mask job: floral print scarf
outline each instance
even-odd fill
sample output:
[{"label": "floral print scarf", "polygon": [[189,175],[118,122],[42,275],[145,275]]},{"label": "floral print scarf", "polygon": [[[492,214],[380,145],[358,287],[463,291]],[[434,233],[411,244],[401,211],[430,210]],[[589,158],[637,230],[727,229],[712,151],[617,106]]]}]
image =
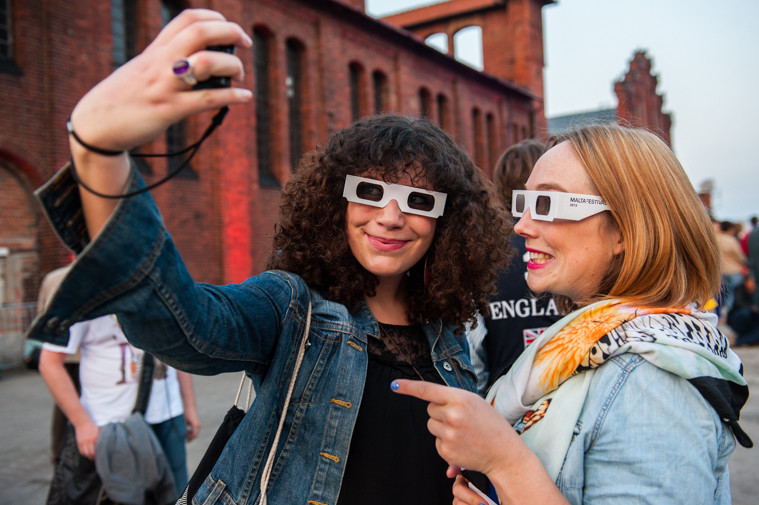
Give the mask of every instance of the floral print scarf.
[{"label": "floral print scarf", "polygon": [[739,413],[748,396],[748,389],[742,374],[742,365],[738,356],[730,349],[727,339],[716,327],[713,314],[695,312],[685,308],[659,308],[635,306],[618,300],[604,300],[571,313],[544,331],[523,353],[508,372],[496,381],[488,392],[487,399],[513,426],[541,460],[553,479],[557,477],[586,397],[594,371],[612,357],[629,352],[636,353],[656,366],[684,378],[693,384],[731,428],[739,443],[750,448],[752,442],[737,424]]}]

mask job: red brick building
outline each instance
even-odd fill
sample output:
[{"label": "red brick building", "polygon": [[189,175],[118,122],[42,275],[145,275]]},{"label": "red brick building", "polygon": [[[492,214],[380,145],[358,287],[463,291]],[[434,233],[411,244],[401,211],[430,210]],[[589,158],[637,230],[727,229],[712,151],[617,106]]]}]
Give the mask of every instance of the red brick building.
[{"label": "red brick building", "polygon": [[645,51],[636,51],[624,78],[614,83],[614,91],[618,99],[617,116],[620,122],[636,127],[646,128],[660,136],[671,147],[671,135],[672,119],[670,114],[663,112],[663,97],[657,92],[658,82],[658,77],[651,72],[652,64]]},{"label": "red brick building", "polygon": [[[418,22],[407,31],[397,17],[379,21],[365,14],[362,0],[211,0],[205,1],[147,0],[0,0],[0,292],[0,305],[34,300],[41,275],[68,261],[69,256],[41,214],[31,193],[67,161],[69,144],[64,124],[79,96],[146,45],[169,19],[183,8],[200,6],[218,10],[253,34],[254,49],[240,55],[246,69],[246,85],[257,93],[255,103],[234,107],[220,129],[200,148],[190,171],[153,191],[169,228],[193,275],[199,280],[220,283],[239,281],[262,270],[268,256],[281,187],[286,183],[298,157],[358,117],[382,111],[429,116],[465,147],[486,173],[505,147],[540,130],[544,124],[542,75],[543,61],[541,9],[547,0],[459,0],[409,13]],[[450,32],[471,25],[481,26],[486,70],[482,73],[424,44],[424,33],[432,29]],[[198,139],[212,115],[207,113],[174,126],[167,135],[142,148],[146,152],[162,152]],[[148,182],[161,178],[168,170],[167,161],[159,158],[142,168]]]},{"label": "red brick building", "polygon": [[635,52],[624,77],[613,84],[613,89],[617,98],[617,107],[552,117],[548,119],[548,126],[549,134],[555,134],[585,123],[604,122],[611,122],[628,126],[644,128],[655,133],[671,147],[671,138],[672,118],[670,114],[663,111],[664,97],[657,92],[658,82],[658,76],[652,74],[652,63],[645,51],[640,50]]}]

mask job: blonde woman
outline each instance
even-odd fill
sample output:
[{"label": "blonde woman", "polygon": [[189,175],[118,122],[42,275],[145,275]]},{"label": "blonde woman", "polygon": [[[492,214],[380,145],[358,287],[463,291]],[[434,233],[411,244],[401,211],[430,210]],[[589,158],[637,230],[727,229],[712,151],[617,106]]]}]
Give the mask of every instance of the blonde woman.
[{"label": "blonde woman", "polygon": [[[558,137],[537,163],[524,189],[513,193],[512,210],[520,219],[514,230],[525,239],[530,256],[527,282],[534,291],[551,293],[568,314],[546,330],[491,388],[486,399],[440,386],[400,380],[391,385],[394,390],[429,401],[430,428],[442,457],[452,465],[448,473],[456,476],[458,467],[482,471],[489,478],[501,503],[658,504],[731,503],[727,462],[737,442],[751,447],[751,441],[738,425],[739,412],[748,395],[740,361],[716,326],[716,316],[700,310],[720,287],[718,251],[710,221],[681,166],[667,145],[649,132],[615,126],[587,126]],[[454,504],[484,503],[460,475],[454,485]]]}]

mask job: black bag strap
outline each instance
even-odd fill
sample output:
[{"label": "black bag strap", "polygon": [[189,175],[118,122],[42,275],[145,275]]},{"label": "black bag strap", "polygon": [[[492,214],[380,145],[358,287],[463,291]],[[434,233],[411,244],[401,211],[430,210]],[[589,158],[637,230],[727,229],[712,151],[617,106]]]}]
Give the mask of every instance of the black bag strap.
[{"label": "black bag strap", "polygon": [[149,401],[153,378],[153,371],[155,367],[155,358],[150,354],[145,351],[141,364],[141,372],[138,387],[137,399],[132,413],[138,412],[144,415]]}]

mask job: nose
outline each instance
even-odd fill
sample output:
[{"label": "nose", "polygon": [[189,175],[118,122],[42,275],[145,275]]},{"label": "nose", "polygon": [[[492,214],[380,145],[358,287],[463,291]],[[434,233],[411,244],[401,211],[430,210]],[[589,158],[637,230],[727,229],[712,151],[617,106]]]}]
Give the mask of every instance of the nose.
[{"label": "nose", "polygon": [[385,207],[378,209],[377,222],[389,228],[400,227],[404,225],[405,221],[405,215],[400,208],[398,203],[396,200],[392,199]]},{"label": "nose", "polygon": [[531,217],[530,210],[526,209],[522,216],[518,219],[514,225],[514,232],[520,236],[526,238],[535,236],[535,221]]}]

